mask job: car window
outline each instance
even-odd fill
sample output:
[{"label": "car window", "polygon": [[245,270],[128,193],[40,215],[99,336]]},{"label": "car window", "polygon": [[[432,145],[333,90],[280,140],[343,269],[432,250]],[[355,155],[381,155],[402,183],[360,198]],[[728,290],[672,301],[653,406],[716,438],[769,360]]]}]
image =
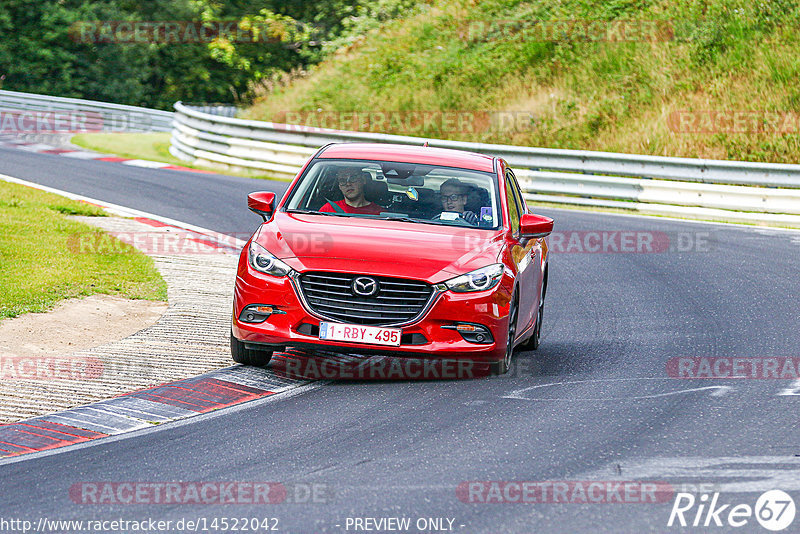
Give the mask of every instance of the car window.
[{"label": "car window", "polygon": [[519,206],[519,211],[520,215],[528,212],[527,205],[518,182],[513,172],[509,168],[508,175],[511,179],[512,187],[515,193],[515,197]]},{"label": "car window", "polygon": [[[492,173],[452,167],[380,161],[350,160],[319,160],[312,163],[293,189],[285,206],[286,211],[316,212],[344,216],[402,219],[408,222],[493,229],[499,228],[501,224],[496,176]],[[351,209],[345,204],[364,206],[360,209]],[[350,195],[349,203],[345,196]]]},{"label": "car window", "polygon": [[509,173],[507,173],[505,182],[506,188],[506,193],[509,209],[509,215],[511,223],[511,227],[512,233],[516,234],[519,233],[520,227],[520,211],[519,202],[514,192],[514,188]]}]

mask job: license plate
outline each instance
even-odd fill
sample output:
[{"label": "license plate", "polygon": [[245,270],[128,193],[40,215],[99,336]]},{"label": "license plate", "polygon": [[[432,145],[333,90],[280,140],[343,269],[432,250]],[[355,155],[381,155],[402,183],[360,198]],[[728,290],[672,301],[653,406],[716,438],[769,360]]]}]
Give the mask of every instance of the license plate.
[{"label": "license plate", "polygon": [[386,328],[367,326],[352,325],[336,323],[320,322],[319,339],[324,340],[343,341],[357,343],[362,343],[392,346],[399,346],[401,338],[401,329],[397,328]]}]

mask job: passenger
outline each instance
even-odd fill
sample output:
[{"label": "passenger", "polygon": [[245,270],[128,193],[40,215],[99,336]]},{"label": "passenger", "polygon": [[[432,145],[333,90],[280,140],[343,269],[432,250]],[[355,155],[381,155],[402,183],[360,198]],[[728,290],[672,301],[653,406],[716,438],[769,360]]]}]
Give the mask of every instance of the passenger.
[{"label": "passenger", "polygon": [[[435,216],[432,220],[454,220],[458,218],[462,219],[472,225],[477,226],[479,221],[477,216],[474,212],[465,210],[465,206],[467,201],[469,186],[455,178],[444,181],[440,187],[440,194],[443,211],[440,215]],[[451,215],[444,215],[447,213]]]},{"label": "passenger", "polygon": [[337,201],[329,201],[321,207],[320,212],[335,213],[367,214],[378,215],[385,209],[372,202],[366,200],[364,191],[366,182],[366,178],[362,170],[355,168],[339,168],[335,173],[339,188],[344,196],[344,199]]}]

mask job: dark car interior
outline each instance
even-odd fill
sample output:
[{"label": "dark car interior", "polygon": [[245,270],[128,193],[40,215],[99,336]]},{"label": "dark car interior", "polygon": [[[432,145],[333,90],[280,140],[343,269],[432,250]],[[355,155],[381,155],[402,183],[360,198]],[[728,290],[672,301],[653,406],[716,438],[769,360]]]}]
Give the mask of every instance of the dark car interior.
[{"label": "dark car interior", "polygon": [[[438,190],[426,186],[426,176],[411,174],[411,169],[392,169],[383,175],[385,179],[378,178],[382,173],[376,169],[375,173],[363,171],[365,182],[365,199],[386,209],[386,212],[419,219],[431,219],[442,212],[442,206]],[[336,167],[325,170],[307,204],[307,209],[318,211],[329,201],[335,202],[343,199],[343,195],[338,186],[335,174]],[[465,209],[481,216],[482,208],[487,209],[492,205],[489,192],[483,187],[471,185]],[[479,226],[493,226],[493,221],[485,224],[482,220]]]}]

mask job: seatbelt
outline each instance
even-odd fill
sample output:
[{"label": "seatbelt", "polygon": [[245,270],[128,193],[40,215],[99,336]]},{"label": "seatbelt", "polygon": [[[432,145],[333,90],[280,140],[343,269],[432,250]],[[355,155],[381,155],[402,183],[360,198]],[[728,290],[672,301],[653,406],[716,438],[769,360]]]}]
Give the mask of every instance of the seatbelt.
[{"label": "seatbelt", "polygon": [[342,213],[342,214],[346,213],[339,205],[332,201],[328,200],[328,205],[330,205],[336,213]]}]

